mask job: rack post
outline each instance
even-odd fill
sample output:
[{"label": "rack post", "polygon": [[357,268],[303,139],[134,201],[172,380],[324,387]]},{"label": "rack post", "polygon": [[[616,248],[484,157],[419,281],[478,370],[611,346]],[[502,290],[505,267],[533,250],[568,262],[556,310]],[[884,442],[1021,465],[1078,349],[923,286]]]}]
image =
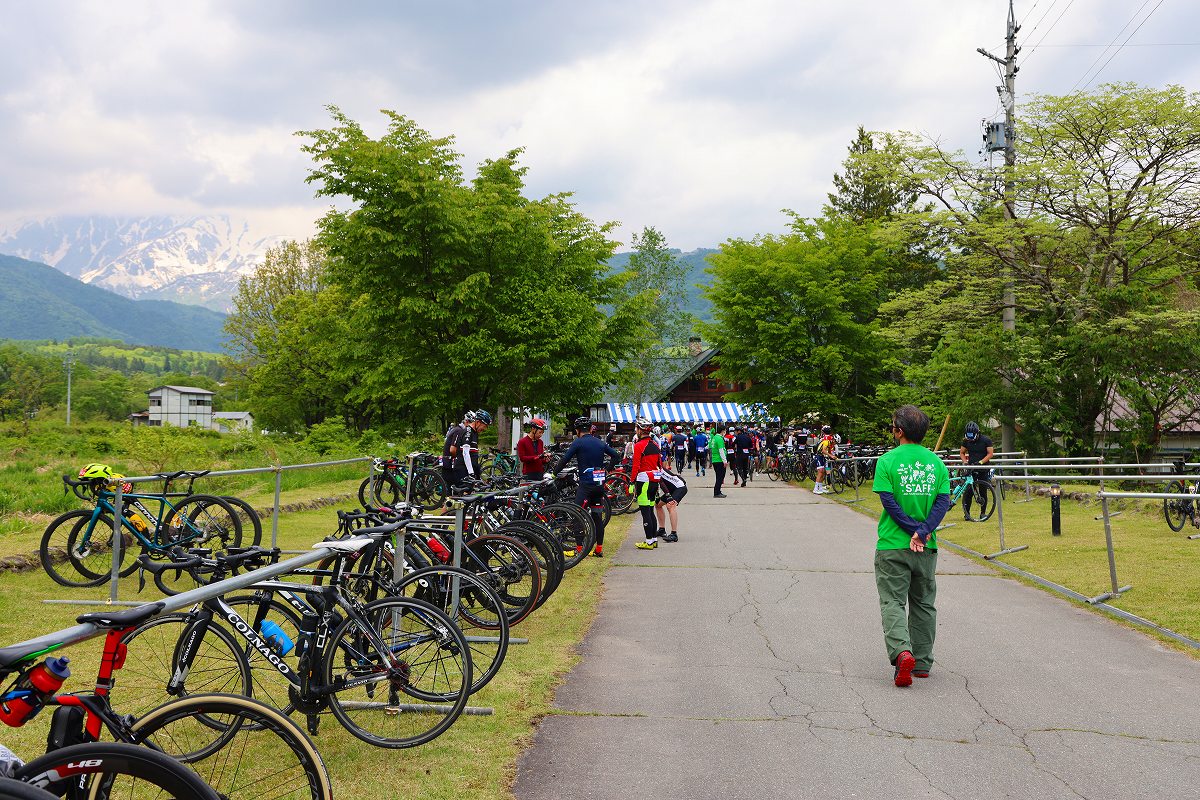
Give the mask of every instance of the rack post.
[{"label": "rack post", "polygon": [[281,497],[281,488],[282,466],[278,464],[274,466],[275,475],[274,496],[272,515],[272,549],[277,548],[278,544],[278,539],[279,521]]},{"label": "rack post", "polygon": [[1004,521],[1003,512],[1003,495],[1002,486],[1003,476],[995,475],[996,487],[996,511],[999,527],[999,532],[1000,550],[994,553],[984,556],[988,561],[1008,554],[1028,549],[1029,545],[1022,545],[1010,548],[1006,548],[1005,541]]},{"label": "rack post", "polygon": [[1104,602],[1125,592],[1132,588],[1131,584],[1119,588],[1116,570],[1110,515],[1108,505],[1108,498],[1102,494],[1101,498],[1110,575],[1111,591],[1089,598],[1086,602],[1093,604]]},{"label": "rack post", "polygon": [[123,534],[122,521],[124,517],[125,504],[122,481],[117,481],[115,486],[113,529],[113,540],[111,549],[112,557],[112,569],[110,583],[109,603],[114,604],[118,601],[119,581],[121,565]]}]

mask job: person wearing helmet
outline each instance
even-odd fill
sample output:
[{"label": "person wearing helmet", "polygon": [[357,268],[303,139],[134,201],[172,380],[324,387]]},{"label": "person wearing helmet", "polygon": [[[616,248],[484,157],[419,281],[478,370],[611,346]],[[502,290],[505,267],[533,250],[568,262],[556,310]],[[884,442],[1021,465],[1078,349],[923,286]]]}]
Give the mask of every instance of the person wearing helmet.
[{"label": "person wearing helmet", "polygon": [[455,464],[462,441],[466,434],[468,426],[475,421],[475,412],[467,411],[464,415],[462,422],[449,428],[445,437],[441,462],[442,473],[447,487],[453,487],[455,483]]},{"label": "person wearing helmet", "polygon": [[[687,485],[683,477],[671,472],[668,462],[663,465],[660,476],[660,490],[654,508],[658,526],[656,535],[663,541],[669,543],[678,542],[678,506],[687,492]],[[668,534],[665,524],[669,518],[670,531]]]},{"label": "person wearing helmet", "polygon": [[545,464],[548,457],[542,437],[547,429],[549,424],[544,420],[536,417],[525,423],[526,435],[520,438],[517,444],[517,454],[521,464],[523,481],[540,481],[544,476]]},{"label": "person wearing helmet", "polygon": [[465,424],[463,432],[455,446],[454,461],[454,481],[451,485],[461,485],[466,479],[479,480],[479,434],[491,424],[492,419],[490,414],[484,410],[478,410],[473,413],[473,420]]},{"label": "person wearing helmet", "polygon": [[[991,461],[994,453],[993,441],[987,436],[982,434],[978,423],[971,421],[965,425],[964,437],[960,444],[960,462],[969,465],[986,465]],[[989,470],[971,470],[975,480],[971,490],[965,493],[962,499],[964,521],[970,522],[976,519],[971,515],[972,501],[977,497],[980,509],[979,518],[987,517],[987,494],[983,482],[991,482],[993,472]]]},{"label": "person wearing helmet", "polygon": [[816,466],[814,494],[826,494],[831,492],[824,482],[830,461],[836,460],[835,450],[836,444],[832,432],[832,428],[828,425],[821,427],[821,436],[817,445],[817,450],[814,456],[814,465]]},{"label": "person wearing helmet", "polygon": [[620,437],[618,436],[616,423],[610,423],[609,430],[604,439],[605,443],[610,447],[616,449],[620,441]]},{"label": "person wearing helmet", "polygon": [[737,425],[734,441],[734,453],[733,464],[735,477],[734,486],[738,486],[740,481],[741,488],[746,488],[749,480],[753,445],[753,438],[744,425]]},{"label": "person wearing helmet", "polygon": [[[572,459],[576,459],[579,470],[579,482],[575,497],[575,503],[589,511],[593,521],[596,534],[595,546],[591,555],[601,558],[605,528],[603,509],[607,471],[617,463],[622,455],[595,435],[590,418],[582,417],[575,420],[574,426],[579,435],[567,450],[556,469],[561,471]],[[577,554],[583,545],[576,543],[575,548]]]},{"label": "person wearing helmet", "polygon": [[634,447],[631,469],[633,483],[629,491],[636,495],[643,524],[645,540],[637,543],[636,548],[650,550],[657,548],[657,526],[654,508],[661,471],[661,448],[652,435],[652,423],[644,417],[638,417],[635,423],[637,440]]},{"label": "person wearing helmet", "polygon": [[699,425],[697,425],[691,437],[691,449],[694,454],[693,458],[695,469],[695,473],[697,477],[707,474],[707,470],[709,449],[709,437],[706,431]]},{"label": "person wearing helmet", "polygon": [[687,459],[688,449],[688,438],[684,433],[681,425],[676,425],[674,431],[669,438],[671,451],[674,455],[675,463],[677,472],[682,472]]}]

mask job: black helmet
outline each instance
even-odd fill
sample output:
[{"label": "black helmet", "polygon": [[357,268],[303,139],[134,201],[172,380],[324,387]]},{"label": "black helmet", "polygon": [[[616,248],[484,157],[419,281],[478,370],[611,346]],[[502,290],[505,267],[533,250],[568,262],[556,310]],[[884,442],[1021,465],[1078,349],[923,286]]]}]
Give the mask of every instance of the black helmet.
[{"label": "black helmet", "polygon": [[486,425],[492,425],[492,418],[489,412],[481,409],[474,412],[475,421],[481,422]]},{"label": "black helmet", "polygon": [[977,434],[980,432],[980,428],[978,424],[973,421],[969,421],[965,427],[965,432],[968,434]]},{"label": "black helmet", "polygon": [[573,425],[576,430],[581,430],[585,429],[590,430],[592,423],[591,419],[586,416],[580,416],[574,421]]},{"label": "black helmet", "polygon": [[821,429],[821,434],[829,434],[832,432],[832,428],[828,425],[824,425]]}]

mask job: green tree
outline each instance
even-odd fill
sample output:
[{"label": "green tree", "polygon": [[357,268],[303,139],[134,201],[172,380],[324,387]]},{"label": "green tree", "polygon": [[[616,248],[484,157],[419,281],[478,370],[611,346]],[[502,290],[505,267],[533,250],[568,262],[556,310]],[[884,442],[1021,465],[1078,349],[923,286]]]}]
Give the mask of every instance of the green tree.
[{"label": "green tree", "polygon": [[628,307],[639,316],[635,323],[640,341],[637,347],[623,363],[615,394],[620,401],[634,404],[654,401],[691,358],[686,344],[695,322],[684,309],[686,298],[686,267],[669,247],[663,234],[653,227],[647,226],[641,234],[632,236],[632,250],[626,271]]},{"label": "green tree", "polygon": [[[859,126],[854,140],[849,146],[842,173],[835,173],[833,177],[834,192],[828,194],[827,216],[842,216],[859,223],[888,219],[898,213],[912,211],[920,194],[920,187],[910,178],[902,176],[889,166],[903,151],[903,141],[889,133],[872,133]],[[875,146],[878,138],[880,146]]]}]

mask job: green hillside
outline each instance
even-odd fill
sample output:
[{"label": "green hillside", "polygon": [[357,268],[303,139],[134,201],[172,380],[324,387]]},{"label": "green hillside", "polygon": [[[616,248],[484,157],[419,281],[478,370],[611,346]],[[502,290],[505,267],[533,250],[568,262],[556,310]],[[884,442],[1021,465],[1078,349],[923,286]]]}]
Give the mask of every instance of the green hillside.
[{"label": "green hillside", "polygon": [[76,337],[95,337],[120,340],[132,344],[156,345],[187,350],[217,352],[222,349],[224,316],[208,309],[158,300],[132,300],[74,279],[46,265],[11,256],[0,255],[0,338],[30,340],[45,339],[60,340]]}]

